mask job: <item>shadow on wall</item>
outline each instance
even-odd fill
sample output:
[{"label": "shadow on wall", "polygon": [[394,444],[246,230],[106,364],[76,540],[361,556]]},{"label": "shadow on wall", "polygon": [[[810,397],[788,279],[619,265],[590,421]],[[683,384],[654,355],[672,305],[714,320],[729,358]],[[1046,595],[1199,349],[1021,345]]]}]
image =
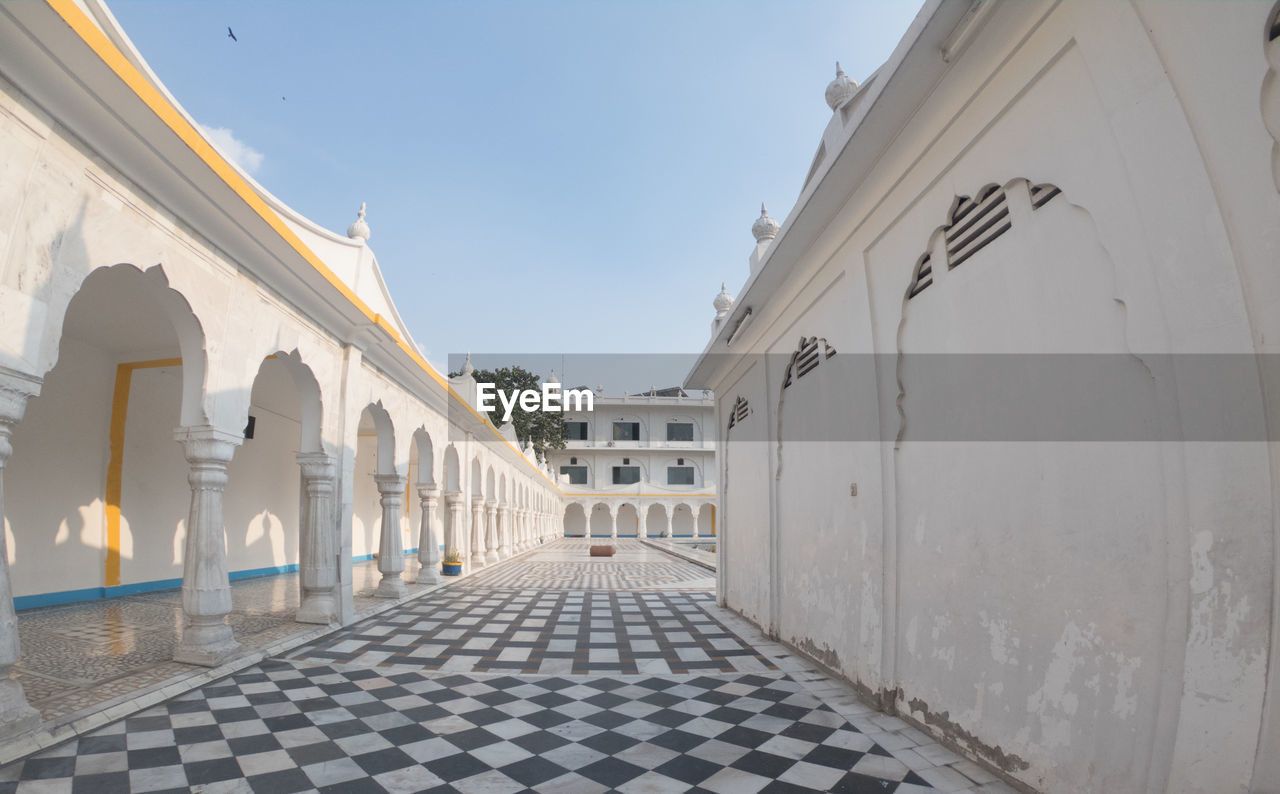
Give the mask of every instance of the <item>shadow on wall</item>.
[{"label": "shadow on wall", "polygon": [[[191,491],[183,446],[174,440],[174,431],[201,401],[203,354],[196,355],[195,373],[189,364],[191,343],[203,350],[203,339],[180,341],[200,328],[185,301],[168,286],[160,266],[145,271],[123,263],[91,272],[67,305],[56,364],[46,375],[40,395],[29,400],[23,420],[13,427],[13,453],[4,470],[6,480],[5,531],[16,605],[22,608],[180,586]],[[248,400],[251,430],[227,467],[228,481],[223,499],[229,568],[236,577],[296,569],[299,560],[300,480],[296,453],[319,449],[319,389],[296,353],[278,353],[263,361]],[[63,256],[86,258],[84,253],[65,250],[79,235],[70,231],[60,236]]]}]

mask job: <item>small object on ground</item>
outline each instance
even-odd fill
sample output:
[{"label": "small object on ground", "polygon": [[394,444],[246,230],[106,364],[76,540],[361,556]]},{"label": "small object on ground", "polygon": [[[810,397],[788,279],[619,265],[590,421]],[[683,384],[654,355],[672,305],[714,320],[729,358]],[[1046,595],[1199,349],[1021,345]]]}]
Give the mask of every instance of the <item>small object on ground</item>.
[{"label": "small object on ground", "polygon": [[590,556],[594,557],[601,556],[613,556],[615,552],[613,545],[592,545],[590,548]]}]

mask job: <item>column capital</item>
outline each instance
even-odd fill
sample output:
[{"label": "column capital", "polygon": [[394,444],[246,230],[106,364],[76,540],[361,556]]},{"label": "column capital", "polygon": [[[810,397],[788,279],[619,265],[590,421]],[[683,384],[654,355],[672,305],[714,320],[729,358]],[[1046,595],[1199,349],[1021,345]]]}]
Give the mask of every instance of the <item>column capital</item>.
[{"label": "column capital", "polygon": [[471,500],[473,508],[478,507],[484,506],[485,502],[485,497],[477,495],[473,496]]},{"label": "column capital", "polygon": [[444,494],[446,503],[450,506],[464,506],[466,501],[464,493],[458,492],[447,492]]},{"label": "column capital", "polygon": [[328,479],[334,477],[336,473],[336,458],[323,452],[310,452],[308,453],[297,453],[295,458],[302,470],[303,476],[307,479]]},{"label": "column capital", "polygon": [[5,367],[0,367],[0,425],[14,424],[24,417],[26,402],[32,397],[39,396],[43,380]]},{"label": "column capital", "polygon": [[375,474],[374,478],[380,494],[384,496],[391,495],[398,495],[403,493],[407,485],[407,478],[398,474]]},{"label": "column capital", "polygon": [[231,432],[209,425],[175,428],[174,439],[183,445],[185,458],[190,462],[221,463],[226,464],[230,462],[237,447],[244,441],[242,433]]},{"label": "column capital", "polygon": [[439,487],[431,484],[425,485],[420,485],[416,488],[420,499],[425,500],[435,500],[439,498],[441,492]]}]

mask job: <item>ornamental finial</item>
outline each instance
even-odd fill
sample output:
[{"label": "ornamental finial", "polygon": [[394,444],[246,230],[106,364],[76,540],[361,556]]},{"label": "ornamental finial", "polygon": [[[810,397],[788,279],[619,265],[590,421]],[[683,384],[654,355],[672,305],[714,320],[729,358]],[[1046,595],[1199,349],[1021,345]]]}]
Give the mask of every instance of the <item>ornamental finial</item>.
[{"label": "ornamental finial", "polygon": [[352,239],[358,239],[366,242],[371,236],[371,231],[365,219],[366,213],[366,203],[362,202],[357,219],[347,228],[347,236]]},{"label": "ornamental finial", "polygon": [[847,76],[837,60],[836,65],[836,76],[828,85],[825,92],[825,100],[833,112],[837,110],[852,98],[857,92],[859,85]]},{"label": "ornamental finial", "polygon": [[752,233],[758,243],[774,239],[780,227],[778,223],[768,215],[765,205],[762,202],[761,209],[761,215],[753,224],[751,228]]}]

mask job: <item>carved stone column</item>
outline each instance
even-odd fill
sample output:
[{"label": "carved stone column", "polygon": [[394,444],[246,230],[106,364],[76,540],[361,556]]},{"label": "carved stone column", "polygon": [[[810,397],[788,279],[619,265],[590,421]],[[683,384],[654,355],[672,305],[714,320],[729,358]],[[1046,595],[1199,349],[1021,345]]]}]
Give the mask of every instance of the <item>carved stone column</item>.
[{"label": "carved stone column", "polygon": [[378,570],[382,575],[374,596],[385,598],[400,598],[408,594],[402,575],[405,567],[400,519],[403,508],[403,496],[407,481],[405,477],[396,474],[374,475],[381,498],[382,518],[378,557]]},{"label": "carved stone column", "polygon": [[485,543],[485,563],[490,564],[499,562],[498,547],[497,506],[496,500],[490,500],[487,504],[485,510],[485,526],[486,530]]},{"label": "carved stone column", "polygon": [[[10,678],[12,668],[20,659],[20,644],[10,578],[5,532],[0,532],[0,738],[6,738],[40,727],[42,717],[27,701],[23,688],[19,682]],[[39,393],[40,382],[0,367],[0,530],[4,527],[3,469],[12,452],[10,437],[13,427],[24,415],[27,400]]]},{"label": "carved stone column", "polygon": [[692,535],[695,539],[699,537],[699,523],[702,512],[706,507],[705,503],[704,505],[700,505],[698,511],[693,516],[693,524]]},{"label": "carved stone column", "polygon": [[673,534],[673,516],[674,508],[669,505],[664,505],[665,509],[666,525],[661,537],[670,538]]},{"label": "carved stone column", "polygon": [[638,521],[638,530],[637,534],[639,538],[647,538],[647,507],[643,505],[637,505]]},{"label": "carved stone column", "polygon": [[448,492],[445,496],[446,504],[449,511],[449,526],[444,541],[446,551],[455,550],[461,553],[463,549],[462,541],[465,524],[465,496],[460,492]]},{"label": "carved stone column", "polygon": [[440,491],[437,486],[419,486],[418,495],[420,499],[421,519],[418,543],[418,559],[421,565],[416,581],[421,584],[438,584],[441,580],[439,545],[434,527],[436,510]]},{"label": "carved stone column", "polygon": [[472,549],[471,560],[473,568],[480,568],[486,564],[485,553],[485,525],[486,521],[485,510],[485,499],[481,496],[472,496],[472,516],[471,537]]},{"label": "carved stone column", "polygon": [[183,631],[174,655],[175,661],[214,667],[237,655],[241,649],[225,619],[232,607],[225,550],[226,544],[222,505],[223,493],[228,480],[227,468],[236,448],[243,440],[241,435],[206,426],[177,429],[174,437],[184,446],[184,453],[190,467],[188,478],[192,493],[187,524],[183,568],[182,598],[185,617]]},{"label": "carved stone column", "polygon": [[521,509],[519,512],[520,551],[524,551],[530,548],[529,535],[529,511],[526,509]]},{"label": "carved stone column", "polygon": [[610,538],[618,538],[617,521],[618,506],[612,504],[608,505],[611,522],[611,527]]},{"label": "carved stone column", "polygon": [[507,505],[500,505],[498,509],[498,517],[500,544],[499,551],[499,557],[503,559],[511,557],[513,552],[512,543],[512,513],[511,508]]},{"label": "carved stone column", "polygon": [[338,619],[334,590],[338,581],[337,560],[338,538],[334,507],[336,466],[334,458],[322,452],[312,453],[299,453],[296,457],[302,472],[304,499],[300,530],[300,569],[301,603],[295,619],[300,622],[325,624],[336,623]]}]

